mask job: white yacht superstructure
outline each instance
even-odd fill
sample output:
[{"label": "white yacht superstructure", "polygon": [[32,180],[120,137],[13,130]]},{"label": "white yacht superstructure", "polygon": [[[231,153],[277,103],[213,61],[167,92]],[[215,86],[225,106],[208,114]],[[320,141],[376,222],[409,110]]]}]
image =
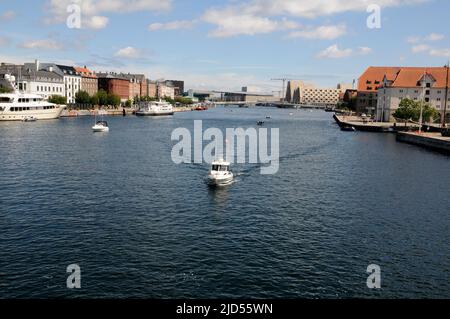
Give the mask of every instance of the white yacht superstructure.
[{"label": "white yacht superstructure", "polygon": [[170,103],[164,101],[161,101],[157,102],[146,102],[142,104],[140,108],[136,113],[137,116],[157,116],[172,115],[174,114],[173,107]]},{"label": "white yacht superstructure", "polygon": [[58,105],[45,101],[42,96],[31,94],[23,94],[15,92],[17,93],[10,93],[0,94],[0,121],[23,121],[30,118],[33,118],[37,120],[47,120],[59,118],[65,106],[61,105]]}]

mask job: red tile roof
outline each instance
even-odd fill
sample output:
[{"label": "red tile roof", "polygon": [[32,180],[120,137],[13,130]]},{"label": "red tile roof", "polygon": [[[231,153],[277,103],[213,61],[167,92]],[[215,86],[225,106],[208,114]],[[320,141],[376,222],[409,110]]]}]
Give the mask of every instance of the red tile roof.
[{"label": "red tile roof", "polygon": [[390,79],[395,79],[396,73],[402,68],[398,67],[369,67],[363,74],[359,79],[358,86],[358,91],[367,92],[376,92],[383,82],[385,75]]},{"label": "red tile roof", "polygon": [[79,67],[75,67],[76,72],[80,73],[83,77],[96,78],[98,78],[97,77],[94,72],[86,68]]},{"label": "red tile roof", "polygon": [[384,77],[386,76],[388,80],[393,81],[392,87],[416,87],[420,86],[418,83],[425,73],[429,74],[435,78],[436,82],[432,87],[439,88],[445,88],[447,71],[445,67],[369,67],[359,79],[358,87],[358,91],[367,92],[376,92],[383,84]]},{"label": "red tile roof", "polygon": [[398,73],[391,86],[394,87],[403,87],[407,88],[416,87],[420,87],[421,85],[419,82],[425,74],[431,75],[436,81],[433,85],[434,88],[445,88],[446,84],[447,71],[445,67],[436,67],[422,68],[419,67],[415,68],[402,68]]}]

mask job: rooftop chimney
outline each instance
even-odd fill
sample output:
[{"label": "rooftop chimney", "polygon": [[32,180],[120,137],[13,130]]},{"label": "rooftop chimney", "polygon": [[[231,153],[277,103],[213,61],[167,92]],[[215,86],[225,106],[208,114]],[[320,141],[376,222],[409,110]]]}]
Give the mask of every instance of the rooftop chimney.
[{"label": "rooftop chimney", "polygon": [[35,60],[35,65],[36,71],[39,71],[40,67],[40,63],[38,59]]}]

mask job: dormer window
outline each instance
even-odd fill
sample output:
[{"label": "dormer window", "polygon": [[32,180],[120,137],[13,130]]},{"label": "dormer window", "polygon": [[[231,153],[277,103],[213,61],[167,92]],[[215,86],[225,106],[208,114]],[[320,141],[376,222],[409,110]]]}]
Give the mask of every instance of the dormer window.
[{"label": "dormer window", "polygon": [[431,83],[426,83],[426,87],[429,88],[431,88]]}]

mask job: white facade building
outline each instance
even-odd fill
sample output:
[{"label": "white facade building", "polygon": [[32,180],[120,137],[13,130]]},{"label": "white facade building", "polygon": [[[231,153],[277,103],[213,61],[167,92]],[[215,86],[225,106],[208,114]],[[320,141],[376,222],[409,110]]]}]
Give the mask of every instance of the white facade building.
[{"label": "white facade building", "polygon": [[39,64],[37,61],[34,63],[28,63],[24,65],[3,65],[0,71],[4,74],[10,74],[14,80],[11,84],[15,89],[21,93],[32,94],[39,95],[46,99],[53,95],[65,96],[65,90],[63,77],[55,72],[52,68],[46,69],[41,69]]},{"label": "white facade building", "polygon": [[167,97],[173,99],[175,98],[175,88],[164,84],[159,83],[157,86],[157,97],[159,98],[163,98]]},{"label": "white facade building", "polygon": [[341,95],[345,93],[347,87],[351,87],[351,85],[344,85],[340,84],[337,88],[318,88],[311,85],[306,84],[301,81],[289,81],[286,94],[286,100],[291,103],[298,104],[313,106],[335,106],[339,102]]},{"label": "white facade building", "polygon": [[394,121],[393,115],[398,108],[402,100],[407,98],[416,101],[424,101],[439,111],[442,115],[444,111],[445,101],[447,96],[447,116],[448,118],[450,111],[448,107],[450,104],[450,91],[448,91],[446,97],[447,69],[448,68],[442,67],[436,68],[401,68],[394,78],[390,79],[386,76],[383,81],[383,87],[378,90],[378,96],[376,117],[377,121],[385,122]]}]

